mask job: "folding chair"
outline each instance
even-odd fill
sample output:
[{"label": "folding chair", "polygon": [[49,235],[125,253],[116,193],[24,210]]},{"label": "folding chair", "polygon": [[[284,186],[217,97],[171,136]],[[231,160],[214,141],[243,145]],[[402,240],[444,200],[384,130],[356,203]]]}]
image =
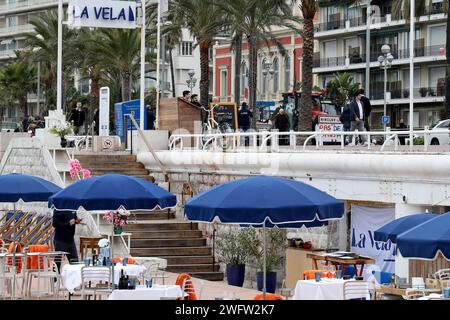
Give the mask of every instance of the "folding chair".
[{"label": "folding chair", "polygon": [[81,268],[82,283],[81,292],[81,298],[85,300],[88,295],[93,295],[96,301],[97,294],[104,294],[109,295],[112,291],[113,285],[111,282],[111,267],[91,266]]},{"label": "folding chair", "polygon": [[344,287],[343,291],[344,295],[344,300],[365,300],[369,299],[370,295],[369,288],[369,283],[365,281],[356,281],[350,280],[352,281],[347,281],[344,283]]}]

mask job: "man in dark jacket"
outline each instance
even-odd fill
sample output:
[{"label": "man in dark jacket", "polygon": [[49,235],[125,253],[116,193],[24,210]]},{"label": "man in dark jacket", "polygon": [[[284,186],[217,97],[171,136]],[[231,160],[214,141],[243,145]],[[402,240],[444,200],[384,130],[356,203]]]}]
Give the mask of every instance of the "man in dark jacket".
[{"label": "man in dark jacket", "polygon": [[248,106],[246,102],[243,102],[241,107],[238,113],[238,121],[239,129],[240,129],[244,132],[245,132],[250,129],[251,119],[253,117],[253,113],[248,109]]},{"label": "man in dark jacket", "polygon": [[[358,91],[355,95],[354,100],[351,101],[350,106],[350,111],[352,114],[352,118],[353,120],[353,115],[355,120],[351,122],[351,131],[353,131],[357,130],[361,132],[362,132],[366,131],[365,126],[365,121],[367,117],[366,116],[364,112],[364,108],[362,100],[362,95],[360,91]],[[360,139],[361,144],[366,144],[367,142],[367,136],[361,134]]]},{"label": "man in dark jacket", "polygon": [[[348,103],[343,109],[342,114],[341,112],[340,120],[343,125],[343,128],[345,132],[351,131],[351,125],[352,121],[355,121],[355,116],[351,111],[350,106]],[[344,142],[346,146],[349,142],[349,136],[344,136]]]},{"label": "man in dark jacket", "polygon": [[58,251],[66,252],[68,253],[67,257],[71,263],[78,261],[78,255],[77,250],[74,239],[75,231],[75,226],[82,221],[77,217],[76,212],[68,211],[60,211],[54,210],[53,218],[54,236],[54,242],[55,250]]},{"label": "man in dark jacket", "polygon": [[359,92],[361,95],[361,100],[363,104],[364,111],[365,117],[364,122],[366,130],[366,131],[370,131],[371,130],[369,122],[369,119],[371,114],[372,108],[371,104],[370,99],[365,96],[365,91],[362,89],[360,89]]},{"label": "man in dark jacket", "polygon": [[84,126],[86,118],[86,116],[85,112],[82,108],[82,104],[81,102],[77,102],[76,107],[77,108],[72,111],[72,114],[70,119],[71,123],[72,121],[74,126],[75,135],[79,135],[77,134],[83,135],[84,133]]},{"label": "man in dark jacket", "polygon": [[150,107],[152,106],[147,106],[147,130],[155,130],[155,122],[156,118],[154,108]]},{"label": "man in dark jacket", "polygon": [[[278,130],[280,132],[288,132],[290,128],[289,118],[285,110],[281,108],[278,113],[274,120],[274,128]],[[289,136],[280,135],[279,138],[279,145],[289,145]]]}]

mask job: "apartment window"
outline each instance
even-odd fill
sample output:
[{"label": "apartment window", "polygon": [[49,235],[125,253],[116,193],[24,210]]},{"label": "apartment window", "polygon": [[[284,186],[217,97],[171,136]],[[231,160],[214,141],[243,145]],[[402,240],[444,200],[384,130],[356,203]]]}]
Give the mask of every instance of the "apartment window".
[{"label": "apartment window", "polygon": [[226,98],[227,97],[228,89],[228,74],[226,69],[221,69],[220,72],[220,95],[222,98]]},{"label": "apartment window", "polygon": [[14,27],[18,25],[18,16],[11,16],[7,18],[7,27]]},{"label": "apartment window", "polygon": [[241,80],[240,91],[240,95],[243,96],[245,95],[245,89],[248,85],[248,69],[245,62],[244,61],[241,65]]},{"label": "apartment window", "polygon": [[323,53],[323,58],[336,57],[337,55],[337,45],[335,40],[331,41],[325,41],[323,44],[324,48]]},{"label": "apartment window", "polygon": [[444,66],[440,67],[430,67],[429,70],[429,87],[434,88],[438,86],[441,81],[442,83],[442,79],[445,79],[446,71],[446,67]]},{"label": "apartment window", "polygon": [[273,61],[273,68],[274,72],[273,77],[273,92],[274,94],[278,92],[279,88],[279,59],[277,58],[276,57]]},{"label": "apartment window", "polygon": [[268,75],[264,76],[263,71],[266,67],[267,60],[265,59],[263,59],[261,63],[261,94],[264,95],[266,94],[267,88],[267,84],[268,80],[267,76]]},{"label": "apartment window", "polygon": [[358,46],[358,39],[355,37],[353,38],[344,39],[344,52],[346,57],[355,57],[360,55],[360,49]]},{"label": "apartment window", "polygon": [[441,46],[445,44],[446,36],[446,25],[440,25],[436,26],[430,26],[429,29],[429,46]]},{"label": "apartment window", "polygon": [[[403,69],[403,86],[405,89],[409,89],[410,87],[410,71],[409,69],[405,69],[404,71]],[[421,77],[420,68],[415,68],[414,71],[414,88],[419,88],[420,86],[420,79]]]},{"label": "apartment window", "polygon": [[288,92],[291,88],[291,59],[288,55],[285,59],[284,73],[284,77],[285,91]]},{"label": "apartment window", "polygon": [[179,55],[182,56],[192,56],[193,54],[193,42],[187,41],[182,41],[179,45]]}]

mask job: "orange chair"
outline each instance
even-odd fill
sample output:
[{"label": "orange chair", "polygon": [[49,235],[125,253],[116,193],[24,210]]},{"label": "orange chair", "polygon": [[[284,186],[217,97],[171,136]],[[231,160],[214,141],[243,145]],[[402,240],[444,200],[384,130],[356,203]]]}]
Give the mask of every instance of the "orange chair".
[{"label": "orange chair", "polygon": [[[284,300],[282,296],[277,294],[266,293],[266,300]],[[257,293],[253,300],[263,300],[263,293]]]},{"label": "orange chair", "polygon": [[178,275],[176,282],[176,285],[179,285],[183,291],[183,293],[188,295],[183,299],[186,300],[198,300],[198,298],[195,292],[194,286],[193,285],[191,276],[185,273]]},{"label": "orange chair", "polygon": [[[37,256],[30,256],[32,257],[27,257],[27,269],[30,270],[36,270],[40,269],[40,270],[44,269],[44,265],[43,264],[44,260],[42,256],[39,262],[38,261],[39,257]],[[29,245],[28,247],[28,251],[29,253],[42,252],[49,252],[49,246],[47,245]]]},{"label": "orange chair", "polygon": [[[112,262],[117,263],[121,263],[122,261],[123,260],[119,257],[114,257],[116,258],[113,258]],[[136,263],[135,259],[134,259],[130,257],[129,256],[127,263],[128,264],[136,264]]]},{"label": "orange chair", "polygon": [[[10,244],[8,249],[8,253],[13,253],[15,247],[15,252],[18,253],[22,253],[23,251],[21,244],[18,242],[14,242]],[[22,258],[20,257],[21,258],[16,258],[15,267],[16,265],[16,273],[21,273],[22,269]],[[8,265],[11,266],[13,265],[13,259],[14,258],[10,257],[8,259]]]},{"label": "orange chair", "polygon": [[317,272],[321,272],[321,278],[335,278],[336,276],[336,274],[332,274],[330,271],[326,270],[305,270],[303,274],[303,279],[306,280],[313,280],[315,279],[315,275]]}]

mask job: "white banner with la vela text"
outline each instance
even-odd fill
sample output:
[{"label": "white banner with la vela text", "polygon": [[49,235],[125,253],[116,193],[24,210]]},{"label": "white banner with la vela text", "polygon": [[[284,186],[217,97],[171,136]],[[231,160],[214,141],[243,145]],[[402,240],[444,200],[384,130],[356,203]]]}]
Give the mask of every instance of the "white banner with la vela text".
[{"label": "white banner with la vela text", "polygon": [[351,251],[355,253],[373,258],[376,260],[375,268],[369,268],[365,269],[365,278],[369,277],[371,270],[393,273],[395,272],[395,258],[396,250],[395,245],[390,242],[380,242],[374,240],[374,232],[378,229],[395,219],[395,208],[373,208],[356,205],[352,205],[351,214]]},{"label": "white banner with la vela text", "polygon": [[136,15],[136,2],[130,1],[121,1],[101,0],[97,1],[77,0],[70,0],[68,8],[68,19],[67,24],[72,27],[86,27],[109,28],[134,29],[137,28]]}]

